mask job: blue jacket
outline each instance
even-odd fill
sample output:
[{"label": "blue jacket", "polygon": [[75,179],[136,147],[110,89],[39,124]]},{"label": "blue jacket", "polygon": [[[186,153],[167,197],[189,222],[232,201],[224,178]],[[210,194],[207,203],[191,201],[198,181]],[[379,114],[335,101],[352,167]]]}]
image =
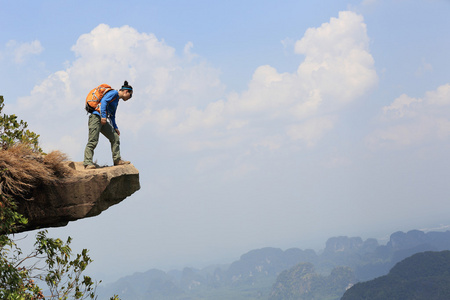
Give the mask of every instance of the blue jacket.
[{"label": "blue jacket", "polygon": [[116,110],[119,103],[118,91],[116,90],[111,90],[105,94],[101,100],[100,113],[98,111],[94,111],[93,114],[97,114],[98,115],[102,118],[109,118],[114,128],[114,129],[118,129],[115,119]]}]

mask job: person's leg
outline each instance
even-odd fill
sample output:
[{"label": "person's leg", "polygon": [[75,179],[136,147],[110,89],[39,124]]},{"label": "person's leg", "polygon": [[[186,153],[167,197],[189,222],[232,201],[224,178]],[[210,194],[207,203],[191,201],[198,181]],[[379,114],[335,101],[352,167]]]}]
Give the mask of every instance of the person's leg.
[{"label": "person's leg", "polygon": [[101,127],[101,133],[110,141],[111,145],[111,150],[112,154],[113,162],[119,161],[121,159],[120,150],[120,138],[119,136],[110,123],[107,123]]},{"label": "person's leg", "polygon": [[99,137],[99,135],[101,128],[100,116],[94,114],[90,114],[88,123],[89,131],[88,142],[85,149],[84,158],[84,166],[93,165],[93,160],[94,150],[96,147],[98,143]]}]

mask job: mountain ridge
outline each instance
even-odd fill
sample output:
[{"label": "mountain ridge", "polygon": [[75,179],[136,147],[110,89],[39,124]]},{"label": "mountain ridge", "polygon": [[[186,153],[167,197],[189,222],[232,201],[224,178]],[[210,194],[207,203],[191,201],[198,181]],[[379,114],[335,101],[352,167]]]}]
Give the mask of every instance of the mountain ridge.
[{"label": "mountain ridge", "polygon": [[429,251],[417,253],[399,262],[390,270],[388,274],[369,281],[358,283],[353,286],[344,293],[342,300],[356,300],[363,299],[380,300],[389,299],[393,300],[412,299],[416,299],[437,300],[450,298],[450,251],[445,250],[439,252]]},{"label": "mountain ridge", "polygon": [[[441,250],[450,250],[450,231],[442,232],[430,232],[426,233],[418,230],[413,230],[406,232],[394,232],[386,245],[379,245],[377,240],[371,238],[364,240],[358,237],[349,237],[343,236],[329,238],[323,251],[319,255],[315,250],[294,248],[283,250],[278,248],[268,247],[252,250],[244,254],[237,260],[227,265],[214,268],[207,267],[202,269],[185,268],[181,271],[175,270],[164,272],[163,279],[171,281],[173,289],[172,299],[205,299],[205,295],[209,295],[210,299],[267,299],[274,291],[274,287],[278,277],[284,272],[299,274],[290,269],[297,268],[298,264],[307,263],[311,264],[314,268],[310,273],[318,279],[313,284],[324,283],[335,284],[340,290],[342,295],[350,284],[375,278],[387,274],[396,263],[415,253],[432,249],[436,251]],[[116,283],[103,287],[99,287],[99,295],[117,293],[127,299],[127,294],[113,288],[124,278],[120,278]],[[159,298],[148,293],[134,294],[132,299],[162,299],[160,293]],[[139,273],[126,277],[128,282],[139,281]],[[335,288],[329,288],[330,292],[337,296]],[[220,298],[222,294],[232,298]],[[334,276],[329,276],[334,272]]]}]

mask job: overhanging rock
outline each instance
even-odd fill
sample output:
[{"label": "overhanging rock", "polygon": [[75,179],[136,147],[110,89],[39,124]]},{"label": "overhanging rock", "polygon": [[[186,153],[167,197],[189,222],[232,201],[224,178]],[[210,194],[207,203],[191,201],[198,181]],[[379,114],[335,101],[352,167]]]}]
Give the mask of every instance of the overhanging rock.
[{"label": "overhanging rock", "polygon": [[106,167],[102,167],[92,170],[85,170],[83,166],[82,162],[67,162],[69,166],[74,170],[73,175],[52,185],[42,185],[36,188],[33,192],[33,200],[27,201],[23,200],[18,203],[18,211],[28,218],[28,224],[19,231],[26,231],[41,228],[66,226],[68,222],[98,215],[111,206],[117,204],[140,189],[139,176],[139,172],[132,164],[119,166]]}]

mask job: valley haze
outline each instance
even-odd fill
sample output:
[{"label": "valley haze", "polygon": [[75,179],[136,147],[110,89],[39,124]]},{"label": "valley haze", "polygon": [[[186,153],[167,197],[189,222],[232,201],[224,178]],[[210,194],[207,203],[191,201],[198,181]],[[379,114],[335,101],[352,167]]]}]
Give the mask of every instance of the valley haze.
[{"label": "valley haze", "polygon": [[[326,239],[335,236],[355,236],[382,239],[394,232],[440,227],[449,224],[450,166],[450,41],[448,37],[450,2],[445,0],[392,1],[384,0],[256,1],[228,1],[219,3],[197,0],[141,1],[18,1],[0,0],[0,27],[5,29],[0,36],[0,93],[5,99],[4,111],[26,121],[29,129],[39,134],[42,148],[47,152],[56,149],[68,154],[72,161],[82,161],[88,133],[84,100],[88,91],[104,82],[118,89],[126,79],[134,88],[133,99],[119,104],[116,120],[121,132],[121,154],[140,171],[141,189],[134,195],[96,217],[69,223],[67,227],[50,229],[48,235],[63,238],[72,236],[74,252],[87,247],[94,262],[88,270],[94,278],[110,282],[126,275],[155,268],[166,270],[188,266],[199,268],[214,263],[230,263],[248,251],[264,247],[312,249],[323,249]],[[112,165],[109,144],[102,136],[94,157],[101,165]]]}]

